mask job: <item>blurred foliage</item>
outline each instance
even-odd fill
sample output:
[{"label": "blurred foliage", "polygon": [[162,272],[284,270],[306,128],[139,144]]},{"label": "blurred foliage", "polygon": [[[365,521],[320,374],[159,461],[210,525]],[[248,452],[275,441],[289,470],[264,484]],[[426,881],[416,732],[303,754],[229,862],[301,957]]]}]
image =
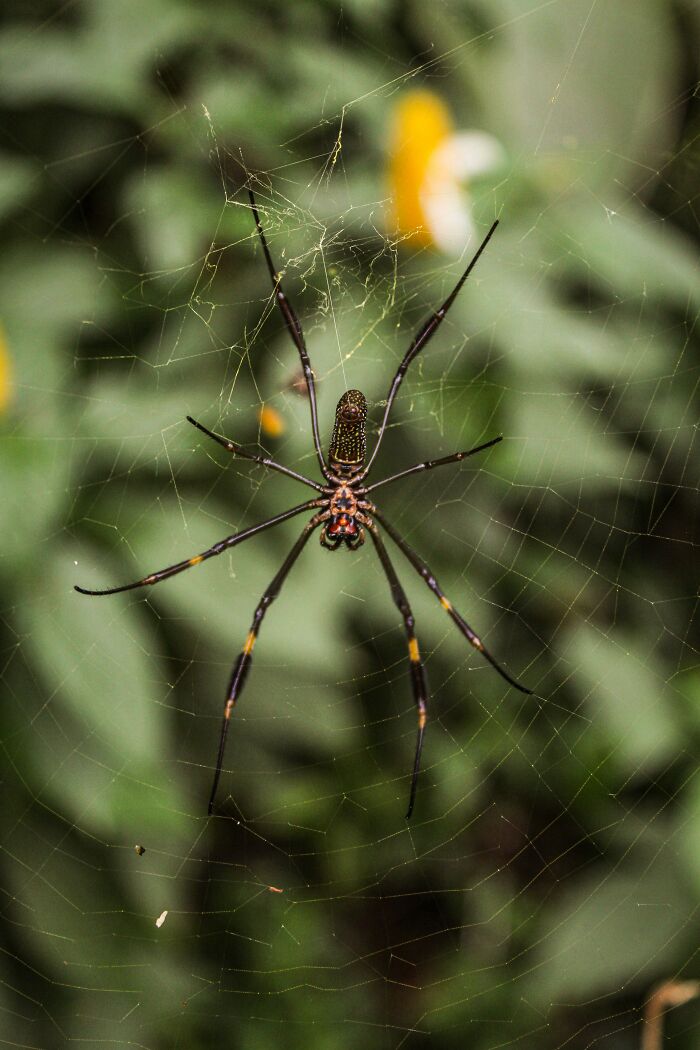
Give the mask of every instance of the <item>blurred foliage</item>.
[{"label": "blurred foliage", "polygon": [[[273,1041],[303,1047],[514,1047],[632,1050],[648,985],[669,976],[697,977],[700,677],[697,666],[697,327],[698,11],[692,3],[640,0],[634,5],[447,0],[432,4],[321,0],[289,4],[8,0],[0,29],[0,222],[0,351],[3,826],[2,1045],[267,1048]],[[323,434],[345,383],[364,389],[376,410],[411,334],[454,282],[458,267],[435,252],[398,245],[386,228],[387,133],[397,99],[417,84],[441,93],[460,127],[484,128],[506,147],[508,169],[472,188],[471,205],[478,230],[500,213],[503,224],[432,346],[407,376],[381,459],[382,474],[504,434],[487,457],[387,488],[382,504],[495,652],[537,695],[517,697],[464,644],[398,554],[428,663],[433,709],[413,824],[403,822],[415,727],[401,627],[371,550],[332,558],[311,544],[264,625],[250,682],[236,716],[216,819],[204,817],[225,684],[258,597],[292,542],[294,523],[151,591],[87,600],[71,589],[135,579],[300,500],[296,484],[229,457],[183,422],[186,413],[307,473],[314,470],[307,405],[294,385],[299,362],[276,313],[242,187],[256,184],[272,249],[305,328],[319,382]],[[696,1046],[700,1007],[690,1002],[669,1019],[667,1044],[682,1050]],[[261,428],[263,405],[285,423],[277,437]]]}]

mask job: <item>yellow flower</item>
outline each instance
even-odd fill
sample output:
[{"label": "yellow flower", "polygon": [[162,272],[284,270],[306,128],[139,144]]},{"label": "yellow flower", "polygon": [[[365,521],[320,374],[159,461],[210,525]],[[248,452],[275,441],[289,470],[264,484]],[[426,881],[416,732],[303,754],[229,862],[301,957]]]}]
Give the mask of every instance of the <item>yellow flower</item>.
[{"label": "yellow flower", "polygon": [[12,390],[10,358],[4,332],[0,327],[0,413],[4,412],[10,404]]},{"label": "yellow flower", "polygon": [[389,176],[393,206],[393,225],[398,235],[415,245],[436,247],[447,254],[457,256],[462,254],[474,230],[468,184],[469,179],[492,171],[505,163],[505,149],[493,135],[479,131],[455,132],[448,109],[437,95],[427,90],[417,90],[404,95],[396,106],[390,140]]}]

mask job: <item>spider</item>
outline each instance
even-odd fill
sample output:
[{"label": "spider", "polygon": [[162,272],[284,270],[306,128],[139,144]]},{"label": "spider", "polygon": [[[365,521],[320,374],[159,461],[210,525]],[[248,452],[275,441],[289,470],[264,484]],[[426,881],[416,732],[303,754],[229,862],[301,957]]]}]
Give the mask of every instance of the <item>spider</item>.
[{"label": "spider", "polygon": [[516,681],[497,662],[444,593],[427,565],[368,498],[374,490],[413,474],[463,460],[502,441],[501,435],[469,450],[418,463],[369,485],[365,484],[380,447],[394,401],[408,367],[434,335],[498,226],[496,219],[459,281],[441,307],[424,323],[407,350],[392,381],[374,449],[366,462],[366,440],[367,400],[359,390],[349,390],[338,400],[327,460],[324,455],[319,435],[315,382],[300,323],[282,288],[281,276],[273,264],[253,193],[249,191],[250,205],[273,286],[273,292],[288,331],[298,351],[309,400],[314,447],[324,483],[319,483],[270,459],[249,452],[188,416],[188,422],[229,451],[286,475],[317,491],[317,497],[225,538],[203,552],[126,585],[104,590],[89,590],[76,586],[78,592],[91,596],[112,594],[158,583],[234,547],[257,534],[306,511],[315,511],[259,601],[242,649],[232,671],[224,708],[213,780],[207,814],[212,815],[223,763],[231,714],[240,697],[251,665],[253,649],[265,614],[278,595],[287,576],[314,531],[320,527],[320,543],[333,552],[344,546],[352,552],[362,545],[368,532],[403,620],[407,641],[412,691],[418,718],[417,736],[406,819],[410,819],[414,806],[427,717],[428,681],[416,637],[413,613],[388,553],[378,525],[384,530],[424,581],[465,638],[488,661],[508,684],[528,695],[532,691]]}]

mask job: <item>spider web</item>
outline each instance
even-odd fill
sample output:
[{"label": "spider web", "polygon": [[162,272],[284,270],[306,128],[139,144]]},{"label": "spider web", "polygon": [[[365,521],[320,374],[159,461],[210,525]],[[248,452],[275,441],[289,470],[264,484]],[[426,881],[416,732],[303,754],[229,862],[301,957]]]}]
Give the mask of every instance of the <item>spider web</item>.
[{"label": "spider web", "polygon": [[[0,315],[10,378],[3,415],[2,739],[5,795],[0,1046],[202,1046],[442,1047],[630,1050],[640,1045],[642,1005],[655,982],[698,978],[698,857],[697,474],[694,444],[697,414],[697,9],[690,4],[446,3],[399,13],[391,5],[186,7],[157,1],[148,8],[92,3],[10,8],[0,39],[0,91],[7,114],[0,192],[5,235]],[[185,422],[186,415],[303,473],[318,476],[296,352],[278,314],[242,187],[254,185],[274,260],[302,322],[317,381],[324,444],[339,395],[352,386],[368,395],[374,433],[391,377],[421,322],[449,293],[476,244],[453,260],[390,229],[387,132],[396,103],[417,85],[450,102],[458,128],[488,129],[506,149],[507,164],[473,183],[464,202],[479,232],[500,216],[499,231],[434,339],[406,376],[371,480],[504,434],[487,454],[379,489],[375,502],[433,569],[445,591],[495,655],[535,695],[519,696],[468,646],[397,548],[386,544],[411,601],[430,685],[430,713],[414,818],[404,822],[416,728],[403,628],[372,546],[332,557],[311,540],[263,624],[251,674],[233,720],[214,819],[205,817],[226,684],[258,601],[301,529],[303,516],[154,589],[88,600],[71,588],[116,586],[178,561],[305,498],[297,483],[228,455]],[[700,1007],[690,1002],[668,1016],[664,1038],[679,1050],[697,1046]]]}]

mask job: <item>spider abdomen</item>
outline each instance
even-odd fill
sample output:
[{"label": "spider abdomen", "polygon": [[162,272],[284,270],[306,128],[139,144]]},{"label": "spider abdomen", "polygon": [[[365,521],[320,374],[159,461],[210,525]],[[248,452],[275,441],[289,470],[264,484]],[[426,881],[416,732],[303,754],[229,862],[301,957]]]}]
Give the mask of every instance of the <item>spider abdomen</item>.
[{"label": "spider abdomen", "polygon": [[366,441],[365,430],[367,415],[367,402],[361,391],[352,389],[346,392],[338,401],[333,432],[329,449],[330,470],[341,475],[355,473],[361,470],[366,456]]},{"label": "spider abdomen", "polygon": [[358,528],[354,518],[344,515],[340,515],[329,523],[327,530],[329,536],[348,537],[353,537],[358,533]]}]

